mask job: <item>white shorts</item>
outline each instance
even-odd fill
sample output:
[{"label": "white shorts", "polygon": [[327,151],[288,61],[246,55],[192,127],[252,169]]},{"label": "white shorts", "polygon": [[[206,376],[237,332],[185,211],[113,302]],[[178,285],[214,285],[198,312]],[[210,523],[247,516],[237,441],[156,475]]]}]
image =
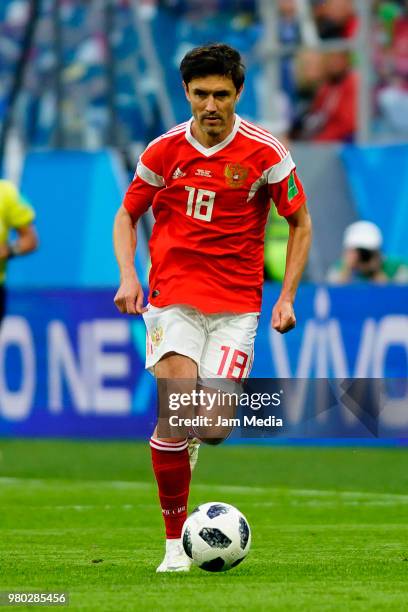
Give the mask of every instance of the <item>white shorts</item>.
[{"label": "white shorts", "polygon": [[152,372],[155,365],[166,353],[173,352],[190,357],[198,365],[198,374],[200,378],[227,378],[238,380],[247,378],[252,367],[254,352],[254,344],[259,317],[259,313],[232,314],[213,314],[207,315],[193,308],[185,306],[172,305],[162,308],[155,307],[149,304],[148,309],[143,316],[147,330],[146,355],[146,368]]}]

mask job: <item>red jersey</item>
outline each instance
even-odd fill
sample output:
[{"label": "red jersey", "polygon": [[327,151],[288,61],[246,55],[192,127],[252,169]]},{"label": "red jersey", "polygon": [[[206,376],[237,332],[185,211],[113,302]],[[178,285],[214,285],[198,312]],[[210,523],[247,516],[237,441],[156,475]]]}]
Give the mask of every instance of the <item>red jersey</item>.
[{"label": "red jersey", "polygon": [[231,312],[236,313],[260,312],[263,281],[264,234],[271,198],[275,204],[280,215],[289,216],[305,203],[304,191],[295,171],[295,165],[290,154],[281,143],[268,132],[236,116],[233,129],[226,139],[210,148],[202,146],[191,134],[191,120],[177,126],[152,142],[141,155],[134,178],[122,203],[135,221],[152,205],[155,222],[149,244],[152,264],[149,281],[149,302],[158,308],[173,304],[190,305],[205,313]]}]

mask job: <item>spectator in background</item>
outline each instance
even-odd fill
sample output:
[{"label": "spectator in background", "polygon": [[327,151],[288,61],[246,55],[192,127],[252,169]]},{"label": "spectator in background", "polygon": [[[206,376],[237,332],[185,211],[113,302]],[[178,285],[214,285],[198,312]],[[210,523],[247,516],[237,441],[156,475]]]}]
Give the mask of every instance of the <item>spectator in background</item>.
[{"label": "spectator in background", "polygon": [[298,16],[297,4],[296,0],[278,0],[279,24],[279,32],[280,42],[283,44],[296,44],[300,42],[301,35],[300,34],[300,26]]},{"label": "spectator in background", "polygon": [[[33,210],[23,199],[11,182],[4,180],[0,180],[0,325],[5,313],[6,292],[5,287],[6,267],[9,259],[30,253],[36,249],[38,244],[37,237],[33,224],[35,215]],[[10,230],[15,230],[17,234],[17,240],[13,242],[8,242]]]},{"label": "spectator in background", "polygon": [[398,18],[401,12],[401,6],[398,2],[390,0],[376,0],[374,7],[374,13],[377,19],[377,24],[382,32],[381,41],[383,43],[389,44],[389,42],[392,38],[395,20]]},{"label": "spectator in background", "polygon": [[329,271],[327,280],[332,283],[339,284],[362,281],[378,283],[395,282],[408,283],[408,266],[401,261],[385,258],[381,251],[383,239],[380,229],[373,223],[366,221],[358,221],[347,227],[344,233],[343,244],[343,255],[342,260],[335,264]]},{"label": "spectator in background", "polygon": [[290,138],[295,140],[300,138],[304,127],[304,122],[309,113],[318,89],[324,80],[324,72],[323,57],[321,52],[315,49],[303,49],[295,56],[294,65],[295,93],[292,103],[292,123],[291,127]]},{"label": "spectator in background", "polygon": [[400,74],[395,74],[379,91],[377,95],[377,100],[378,108],[381,114],[386,132],[392,134],[394,138],[403,139],[405,140],[408,136],[408,75]]},{"label": "spectator in background", "polygon": [[320,39],[350,38],[354,37],[358,29],[358,18],[355,9],[353,0],[313,0],[314,7],[313,11]]},{"label": "spectator in background", "polygon": [[324,66],[325,80],[318,89],[310,110],[304,118],[302,131],[299,135],[300,139],[321,142],[339,141],[348,142],[353,140],[357,125],[357,99],[358,93],[357,76],[351,67],[350,51],[331,51],[324,54]]},{"label": "spectator in background", "polygon": [[394,61],[395,71],[400,74],[408,75],[408,0],[405,0],[401,13],[394,21],[392,36],[392,54]]},{"label": "spectator in background", "polygon": [[[301,36],[297,5],[297,0],[278,0],[278,5],[279,23],[278,28],[280,44],[291,46],[300,44],[301,40]],[[295,95],[295,85],[293,71],[293,57],[290,55],[281,57],[281,85],[283,90],[291,100]]]},{"label": "spectator in background", "polygon": [[377,106],[382,120],[379,124],[380,129],[398,139],[408,137],[408,0],[404,0],[398,4],[394,2],[380,2],[377,8],[379,20],[375,51],[375,62],[378,79],[376,98]]}]

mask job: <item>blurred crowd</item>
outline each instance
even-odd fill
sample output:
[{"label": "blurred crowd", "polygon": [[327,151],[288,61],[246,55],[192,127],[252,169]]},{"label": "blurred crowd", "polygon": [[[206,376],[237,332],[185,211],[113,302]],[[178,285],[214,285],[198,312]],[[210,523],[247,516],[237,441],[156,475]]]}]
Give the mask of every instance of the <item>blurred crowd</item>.
[{"label": "blurred crowd", "polygon": [[400,0],[399,2],[393,1],[377,2],[377,9],[378,19],[373,35],[374,63],[376,71],[376,102],[378,113],[384,120],[385,128],[395,135],[399,134],[406,139],[408,135],[408,0]]},{"label": "blurred crowd", "polygon": [[[57,112],[56,87],[60,87],[62,118],[68,145],[99,146],[108,128],[108,105],[115,105],[123,141],[145,140],[152,135],[152,126],[158,126],[155,96],[157,84],[153,83],[143,52],[135,9],[142,21],[151,23],[160,16],[177,24],[178,47],[165,70],[175,67],[178,54],[189,44],[201,44],[204,38],[218,39],[224,33],[229,43],[242,48],[249,75],[259,63],[259,42],[262,38],[263,26],[259,12],[260,2],[255,0],[114,0],[109,1],[60,0],[60,48],[62,67],[57,63],[54,0],[41,0],[39,19],[24,78],[23,92],[19,99],[19,116],[24,118],[23,130],[26,142],[38,145],[49,145],[52,141]],[[356,137],[360,57],[355,43],[359,32],[359,19],[355,0],[276,0],[277,28],[281,48],[280,61],[280,77],[288,137],[299,140],[350,142]],[[408,0],[372,0],[371,59],[374,70],[370,77],[372,84],[373,134],[408,138]],[[0,7],[0,122],[5,113],[30,11],[29,0],[2,0]],[[163,56],[168,57],[165,38],[157,35],[154,44],[164,49]],[[114,12],[112,23],[107,25],[105,9],[109,4]],[[108,59],[113,56],[116,62],[114,81],[110,72]]]},{"label": "blurred crowd", "polygon": [[[352,45],[348,48],[322,51],[312,47],[301,49],[289,58],[282,81],[290,102],[291,115],[290,122],[290,134],[294,139],[325,141],[353,141],[357,130],[359,73],[361,61],[358,52],[358,45]],[[372,107],[371,112],[374,118],[372,129],[375,135],[408,139],[408,0],[377,0],[372,3],[371,58],[373,72],[368,76],[373,84]],[[355,3],[351,0],[312,0],[311,5],[319,39],[327,42],[333,39],[354,43],[359,32],[359,21]],[[302,45],[297,0],[279,0],[280,18],[280,42]]]}]

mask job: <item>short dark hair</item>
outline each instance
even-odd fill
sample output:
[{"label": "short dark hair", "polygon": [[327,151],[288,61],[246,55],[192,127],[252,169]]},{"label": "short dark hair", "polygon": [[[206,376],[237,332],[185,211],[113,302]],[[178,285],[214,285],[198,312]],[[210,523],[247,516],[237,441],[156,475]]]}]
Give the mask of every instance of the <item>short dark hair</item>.
[{"label": "short dark hair", "polygon": [[230,77],[235,85],[237,91],[241,88],[245,79],[245,67],[241,61],[240,53],[235,49],[226,44],[217,43],[207,45],[194,48],[185,55],[180,64],[180,69],[183,81],[187,85],[194,78],[203,77],[211,75],[220,75]]}]

